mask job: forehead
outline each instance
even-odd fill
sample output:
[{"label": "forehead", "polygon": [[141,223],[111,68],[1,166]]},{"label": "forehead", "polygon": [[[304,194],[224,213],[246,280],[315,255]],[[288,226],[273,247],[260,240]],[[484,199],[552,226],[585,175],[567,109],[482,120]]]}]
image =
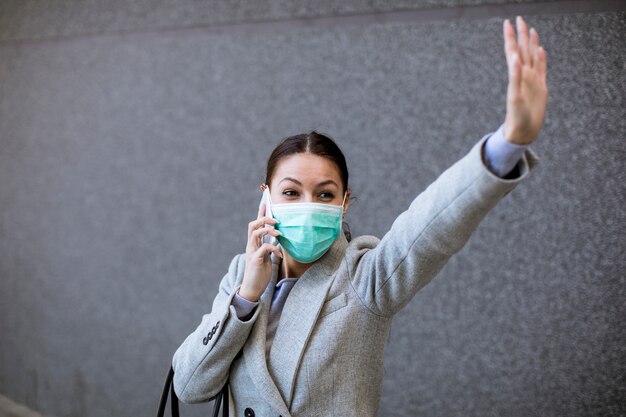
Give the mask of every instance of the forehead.
[{"label": "forehead", "polygon": [[339,170],[335,162],[327,158],[312,154],[306,153],[297,153],[284,158],[278,163],[271,182],[276,184],[286,177],[291,177],[297,179],[305,185],[310,184],[314,185],[322,181],[330,179],[334,180],[337,184],[341,184],[341,178]]}]

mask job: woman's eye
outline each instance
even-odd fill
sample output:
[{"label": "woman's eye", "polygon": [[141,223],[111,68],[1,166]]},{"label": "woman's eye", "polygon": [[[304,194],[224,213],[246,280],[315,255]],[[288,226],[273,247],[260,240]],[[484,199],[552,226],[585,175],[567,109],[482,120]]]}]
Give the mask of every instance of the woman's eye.
[{"label": "woman's eye", "polygon": [[[296,191],[292,190],[283,190],[282,194],[288,197],[296,197],[300,194]],[[333,194],[329,192],[319,193],[319,197],[323,199],[331,200],[334,198],[334,194]]]}]

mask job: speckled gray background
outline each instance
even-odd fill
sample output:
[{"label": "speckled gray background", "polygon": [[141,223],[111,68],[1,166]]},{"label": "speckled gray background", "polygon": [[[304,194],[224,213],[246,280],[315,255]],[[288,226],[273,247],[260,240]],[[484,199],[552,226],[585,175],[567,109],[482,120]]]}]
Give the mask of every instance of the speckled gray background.
[{"label": "speckled gray background", "polygon": [[[548,54],[550,99],[544,128],[533,148],[542,161],[535,171],[489,213],[469,242],[395,319],[386,353],[384,389],[379,416],[626,416],[626,350],[625,173],[626,13],[614,2],[505,2],[487,8],[482,1],[321,2],[315,7],[305,1],[182,2],[29,1],[0,2],[0,393],[51,417],[153,416],[171,355],[208,309],[232,256],[244,250],[247,223],[255,216],[267,157],[281,137],[317,129],[334,137],[347,155],[354,197],[347,220],[354,235],[371,234],[381,237],[417,194],[503,120],[507,77],[501,37],[501,19],[521,12],[538,31]],[[183,415],[207,415],[207,405],[183,406]]]}]

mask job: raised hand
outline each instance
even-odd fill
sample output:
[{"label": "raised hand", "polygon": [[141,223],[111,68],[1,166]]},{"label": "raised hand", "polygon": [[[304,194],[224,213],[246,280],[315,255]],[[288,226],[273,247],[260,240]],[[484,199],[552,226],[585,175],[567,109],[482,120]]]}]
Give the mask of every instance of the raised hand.
[{"label": "raised hand", "polygon": [[512,143],[523,145],[527,145],[533,142],[538,135],[543,123],[546,108],[548,92],[546,81],[546,65],[547,55],[545,50],[539,44],[538,32],[532,27],[529,32],[526,22],[518,15],[516,19],[517,33],[517,39],[512,25],[507,18],[503,24],[504,48],[508,69],[509,79],[506,102],[506,113],[504,130],[505,138]]}]

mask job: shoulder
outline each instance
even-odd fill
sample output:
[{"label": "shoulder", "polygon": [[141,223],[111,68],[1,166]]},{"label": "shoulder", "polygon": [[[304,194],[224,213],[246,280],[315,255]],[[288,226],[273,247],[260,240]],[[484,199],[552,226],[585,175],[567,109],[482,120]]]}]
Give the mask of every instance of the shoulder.
[{"label": "shoulder", "polygon": [[370,250],[376,248],[382,239],[372,235],[362,235],[352,239],[347,245],[345,254],[346,260],[350,263],[358,263],[359,259],[366,253]]}]

